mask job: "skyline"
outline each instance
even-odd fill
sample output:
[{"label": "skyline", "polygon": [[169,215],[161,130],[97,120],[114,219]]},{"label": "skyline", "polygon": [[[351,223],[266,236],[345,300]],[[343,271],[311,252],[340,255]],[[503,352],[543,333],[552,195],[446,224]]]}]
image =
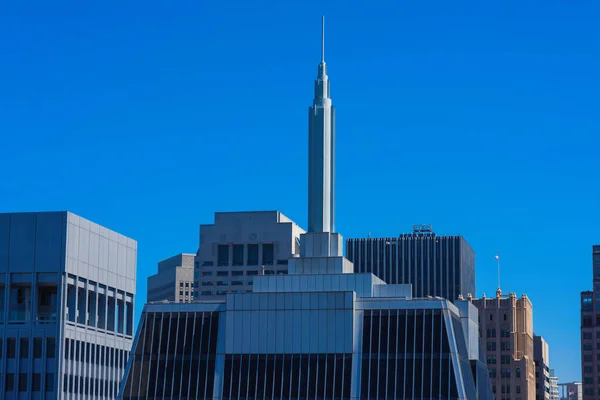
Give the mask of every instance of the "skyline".
[{"label": "skyline", "polygon": [[[381,22],[359,30],[343,20],[361,13],[354,10],[323,11],[328,17],[328,59],[335,86],[332,96],[341,112],[338,116],[337,230],[346,237],[393,236],[410,231],[412,223],[431,223],[437,234],[462,234],[476,251],[478,296],[493,294],[497,286],[495,251],[502,251],[502,290],[528,294],[533,303],[536,334],[546,337],[550,347],[550,363],[561,381],[580,379],[579,344],[579,292],[591,289],[591,246],[598,242],[597,190],[592,184],[599,168],[594,149],[598,143],[595,91],[600,85],[591,72],[600,65],[593,33],[597,32],[582,5],[536,7],[523,5],[512,20],[509,4],[496,20],[463,18],[462,28],[445,20],[468,9],[437,7],[433,17],[417,6],[404,5],[376,17]],[[256,15],[246,22],[242,9],[225,21],[214,21],[185,9],[169,9],[170,31],[156,29],[165,26],[162,10],[151,6],[130,26],[133,9],[116,13],[78,6],[71,12],[87,18],[63,19],[64,29],[46,33],[36,39],[17,34],[19,21],[36,21],[17,5],[8,5],[0,31],[17,41],[1,44],[15,62],[0,66],[9,97],[0,97],[0,113],[9,134],[4,143],[15,149],[0,161],[1,170],[10,172],[0,185],[1,212],[68,209],[139,241],[139,293],[145,293],[146,277],[154,272],[159,261],[179,252],[196,252],[198,224],[211,222],[213,211],[278,209],[306,229],[306,116],[317,53],[319,11],[275,8],[280,17],[268,28],[261,28],[274,14]],[[366,85],[358,79],[369,66],[379,77]],[[555,274],[547,287],[533,287],[550,268]],[[558,17],[578,20],[558,28],[549,22]],[[484,6],[470,10],[472,16],[486,17]],[[278,111],[265,120],[265,106]],[[392,33],[387,40],[375,40],[388,29]],[[506,29],[506,19],[515,25],[515,33]],[[512,42],[519,34],[528,33],[521,42]],[[388,25],[396,17],[400,30]],[[144,296],[137,301],[137,320]],[[538,10],[537,20],[524,19]],[[206,52],[218,63],[203,60]],[[50,15],[61,17],[59,5]],[[434,35],[453,26],[444,37]],[[19,44],[41,59],[34,60]],[[265,64],[273,67],[265,79]],[[108,20],[117,30],[104,28]],[[145,40],[137,31],[151,34]]]}]

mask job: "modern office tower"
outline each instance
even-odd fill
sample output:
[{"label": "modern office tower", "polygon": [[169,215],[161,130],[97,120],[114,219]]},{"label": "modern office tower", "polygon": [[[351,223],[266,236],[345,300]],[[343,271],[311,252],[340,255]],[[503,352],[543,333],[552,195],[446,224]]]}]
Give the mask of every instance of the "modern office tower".
[{"label": "modern office tower", "polygon": [[550,400],[550,380],[549,357],[549,348],[547,343],[542,336],[534,335],[534,358],[536,382],[536,400]]},{"label": "modern office tower", "polygon": [[524,293],[519,300],[513,292],[507,296],[503,296],[499,288],[493,298],[470,299],[479,311],[479,323],[480,335],[485,346],[486,359],[493,391],[497,399],[508,398],[512,399],[531,400],[535,399],[535,374],[532,304]]},{"label": "modern office tower", "polygon": [[600,398],[600,379],[595,376],[600,377],[600,358],[596,358],[597,343],[600,343],[600,309],[600,245],[593,245],[592,250],[593,284],[593,290],[581,292],[581,351],[583,386],[583,400],[590,400]]},{"label": "modern office tower", "polygon": [[558,381],[558,377],[555,375],[555,371],[554,369],[550,369],[550,400],[560,400],[559,391]]},{"label": "modern office tower", "polygon": [[195,254],[179,254],[169,258],[158,263],[158,273],[148,277],[147,293],[147,302],[158,301],[189,302],[194,300],[194,266]]},{"label": "modern office tower", "polygon": [[69,212],[0,213],[0,399],[114,399],[131,348],[133,336],[133,315],[136,284],[136,261],[137,245],[135,241]]},{"label": "modern office tower", "polygon": [[396,238],[358,238],[348,239],[346,243],[346,255],[349,260],[354,263],[355,273],[369,272],[374,274],[389,284],[408,283],[412,284],[414,295],[418,297],[429,296],[439,296],[455,302],[461,294],[465,298],[470,294],[475,295],[475,256],[473,250],[462,236],[437,236],[432,230],[430,225],[414,225],[412,234],[402,234]]},{"label": "modern office tower", "polygon": [[256,212],[216,212],[214,224],[200,225],[200,242],[195,263],[196,298],[213,298],[230,293],[239,293],[251,291],[255,277],[262,274],[288,274],[288,259],[299,256],[299,236],[305,231],[290,219],[278,211],[260,211]]},{"label": "modern office tower", "polygon": [[583,393],[582,386],[582,382],[571,382],[569,383],[559,383],[558,385],[561,393],[560,398],[562,400],[583,400],[585,397]]},{"label": "modern office tower", "polygon": [[[383,399],[394,398],[417,399],[493,399],[489,380],[481,378],[475,385],[472,372],[485,368],[479,353],[476,307],[465,301],[456,305],[442,298],[412,299],[411,285],[389,285],[370,273],[355,274],[352,263],[342,256],[342,237],[331,228],[335,208],[329,201],[331,193],[324,193],[311,207],[309,232],[300,234],[300,255],[289,259],[289,275],[257,275],[251,293],[228,293],[221,299],[183,304],[146,304],[119,395],[124,399],[155,398],[234,399]],[[321,155],[328,154],[327,144],[323,143],[323,150],[311,152],[309,165],[321,171],[331,162]],[[310,175],[309,186],[322,184],[321,178]],[[324,60],[319,67],[319,79],[323,78]],[[231,258],[232,249],[221,253]],[[330,191],[330,185],[325,185],[323,191]],[[329,207],[329,213],[317,211]]]}]

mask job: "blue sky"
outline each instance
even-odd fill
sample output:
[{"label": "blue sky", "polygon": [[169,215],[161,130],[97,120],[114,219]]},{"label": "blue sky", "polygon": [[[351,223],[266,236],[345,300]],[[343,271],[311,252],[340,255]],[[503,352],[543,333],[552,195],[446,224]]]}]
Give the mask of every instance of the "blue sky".
[{"label": "blue sky", "polygon": [[561,381],[580,379],[579,291],[591,288],[591,245],[600,242],[599,133],[600,3],[593,1],[397,1],[326,1],[280,2],[117,1],[5,2],[0,6],[0,148],[0,211],[69,210],[138,240],[138,316],[145,298],[146,277],[154,272],[158,261],[180,252],[196,252],[199,223],[212,223],[214,211],[278,209],[306,227],[307,113],[320,54],[320,15],[326,14],[326,55],[337,122],[337,227],[344,236],[391,236],[410,231],[412,223],[432,223],[437,234],[461,234],[467,238],[477,256],[477,295],[492,295],[497,287],[495,252],[502,251],[502,290],[528,294],[534,305],[534,331],[550,342],[550,361]]}]

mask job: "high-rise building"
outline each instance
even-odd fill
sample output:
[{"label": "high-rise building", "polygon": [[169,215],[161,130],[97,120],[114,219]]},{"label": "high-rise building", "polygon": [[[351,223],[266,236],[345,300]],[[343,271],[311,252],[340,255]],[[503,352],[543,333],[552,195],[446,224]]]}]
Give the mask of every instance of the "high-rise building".
[{"label": "high-rise building", "polygon": [[497,399],[509,399],[534,400],[536,395],[535,384],[534,344],[532,304],[527,296],[523,294],[519,300],[513,292],[507,296],[503,296],[499,288],[495,298],[472,299],[473,304],[479,309],[479,328],[486,355],[486,360],[493,391]]},{"label": "high-rise building", "polygon": [[585,397],[583,393],[582,386],[582,382],[572,382],[568,383],[559,383],[558,385],[560,388],[560,400],[583,400]]},{"label": "high-rise building", "polygon": [[550,380],[549,357],[549,346],[542,336],[534,335],[534,359],[535,365],[536,387],[536,400],[550,400]]},{"label": "high-rise building", "polygon": [[288,274],[288,259],[299,256],[299,236],[305,231],[293,221],[278,211],[261,211],[257,212],[215,212],[215,224],[200,225],[200,242],[195,263],[196,299],[221,297],[228,293],[251,292],[255,277],[259,275]]},{"label": "high-rise building", "polygon": [[346,241],[346,256],[354,265],[355,272],[359,273],[366,272],[372,273],[389,284],[408,283],[412,284],[414,295],[419,297],[430,296],[439,296],[455,302],[461,294],[465,299],[469,294],[475,295],[475,256],[473,250],[462,236],[437,236],[432,230],[430,225],[414,225],[412,234],[400,234],[398,238],[351,238]]},{"label": "high-rise building", "polygon": [[148,277],[147,292],[147,301],[149,302],[166,300],[176,302],[189,302],[194,300],[194,265],[195,255],[182,253],[159,262],[158,265],[158,273]]},{"label": "high-rise building", "polygon": [[550,400],[560,400],[559,391],[558,381],[558,377],[555,374],[555,373],[554,369],[550,369]]},{"label": "high-rise building", "polygon": [[135,241],[69,212],[0,213],[0,399],[114,399],[131,348],[133,336],[133,315],[136,286],[136,263],[137,245]]},{"label": "high-rise building", "polygon": [[[157,398],[234,399],[383,399],[394,398],[417,399],[445,398],[458,399],[493,399],[489,382],[481,372],[485,367],[480,354],[477,325],[477,308],[466,301],[453,303],[441,298],[413,299],[410,285],[389,285],[370,273],[354,274],[352,263],[342,256],[343,238],[331,227],[335,210],[329,193],[323,193],[309,209],[309,232],[300,234],[299,257],[289,258],[289,275],[256,275],[251,293],[227,293],[224,298],[187,304],[146,304],[120,393],[122,399]],[[309,165],[320,171],[327,170],[329,150],[324,140],[321,151],[310,151]],[[322,58],[316,85],[316,104],[321,104],[324,63]],[[321,179],[310,175],[309,187],[322,185]],[[330,192],[330,185],[325,185],[322,192]]]},{"label": "high-rise building", "polygon": [[597,343],[600,343],[600,315],[598,312],[600,309],[600,245],[593,245],[592,252],[593,291],[585,291],[581,293],[581,353],[583,388],[583,400],[590,400],[600,398],[600,358],[596,358]]}]

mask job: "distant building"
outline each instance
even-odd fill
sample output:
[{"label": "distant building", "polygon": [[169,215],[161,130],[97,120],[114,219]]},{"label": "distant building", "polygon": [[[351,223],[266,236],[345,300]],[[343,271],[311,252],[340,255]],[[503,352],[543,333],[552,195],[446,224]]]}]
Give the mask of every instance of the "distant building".
[{"label": "distant building", "polygon": [[560,400],[559,391],[558,381],[558,377],[555,374],[555,373],[554,369],[550,369],[550,400]]},{"label": "distant building", "polygon": [[583,386],[581,382],[572,382],[568,383],[559,383],[558,385],[560,389],[560,400],[583,400],[585,397],[583,393],[582,386]]},{"label": "distant building", "polygon": [[0,400],[31,399],[114,399],[131,349],[133,337],[134,300],[136,289],[136,266],[137,242],[69,212],[0,213]]},{"label": "distant building", "polygon": [[346,257],[353,262],[356,273],[372,273],[389,284],[411,283],[416,297],[437,296],[453,301],[457,300],[461,294],[465,298],[470,294],[475,295],[475,255],[471,247],[462,236],[437,236],[432,230],[430,225],[415,225],[411,234],[402,234],[395,238],[351,238],[346,241]]},{"label": "distant building", "polygon": [[255,212],[215,212],[215,224],[200,225],[200,241],[196,259],[195,277],[196,291],[195,298],[203,299],[222,296],[228,293],[236,293],[251,292],[255,277],[259,275],[287,274],[289,259],[300,255],[299,238],[305,231],[290,219],[278,211],[259,211]]},{"label": "distant building", "polygon": [[180,254],[162,261],[158,263],[158,273],[148,277],[147,293],[147,302],[166,300],[176,302],[191,302],[194,298],[194,266],[195,254]]},{"label": "distant building", "polygon": [[533,315],[532,304],[525,294],[519,300],[514,293],[504,297],[499,289],[495,298],[472,299],[473,304],[479,309],[479,326],[481,339],[484,344],[487,364],[492,387],[496,399],[519,398],[523,400],[535,400],[535,377],[533,323]]},{"label": "distant building", "polygon": [[536,400],[550,400],[550,380],[549,357],[549,348],[547,342],[540,336],[534,335],[534,359],[535,365],[536,387]]},{"label": "distant building", "polygon": [[600,245],[593,245],[592,252],[593,291],[585,291],[581,293],[581,353],[583,388],[583,400],[595,400],[600,398],[600,381],[595,377],[600,375],[600,359],[596,355],[597,348],[595,343],[600,337],[600,314],[596,313],[600,310]]}]

